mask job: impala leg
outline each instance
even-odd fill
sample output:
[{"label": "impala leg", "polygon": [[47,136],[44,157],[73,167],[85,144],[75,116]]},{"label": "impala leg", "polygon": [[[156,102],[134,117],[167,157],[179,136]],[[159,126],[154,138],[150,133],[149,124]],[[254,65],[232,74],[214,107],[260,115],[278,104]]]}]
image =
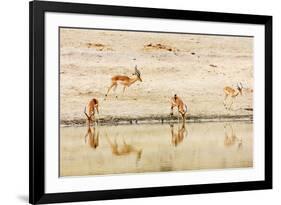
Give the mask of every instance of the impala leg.
[{"label": "impala leg", "polygon": [[126,89],[126,85],[124,85],[123,90],[123,97]]},{"label": "impala leg", "polygon": [[117,149],[118,144],[117,146],[117,141],[115,136],[114,141],[114,145]]},{"label": "impala leg", "polygon": [[98,147],[99,144],[99,132],[98,130],[96,138],[96,143]]},{"label": "impala leg", "polygon": [[96,122],[98,126],[99,124],[100,115],[98,114]]},{"label": "impala leg", "polygon": [[90,117],[89,115],[90,125],[95,125],[95,106],[91,112]]},{"label": "impala leg", "polygon": [[183,126],[184,130],[184,134],[185,132],[184,137],[186,138],[188,134],[188,130],[186,128],[184,123],[184,128]]},{"label": "impala leg", "polygon": [[113,92],[116,94],[115,97],[117,98],[119,96],[117,96],[116,92],[117,84],[115,84],[113,88]]},{"label": "impala leg", "polygon": [[113,91],[114,92],[116,92],[117,84],[114,84]]},{"label": "impala leg", "polygon": [[171,108],[170,115],[173,116],[173,108],[176,106],[173,104],[172,103]]},{"label": "impala leg", "polygon": [[96,110],[99,115],[99,107],[97,103],[96,105]]},{"label": "impala leg", "polygon": [[86,145],[87,142],[87,136],[88,136],[90,132],[90,128],[89,126],[86,134],[84,137],[84,141]]},{"label": "impala leg", "polygon": [[182,121],[183,119],[182,123],[185,124],[185,114],[182,115]]},{"label": "impala leg", "polygon": [[123,88],[123,96],[124,94],[126,87],[125,85]]},{"label": "impala leg", "polygon": [[98,116],[96,123],[98,124],[98,121],[100,117],[99,114],[99,110],[98,105],[96,105],[96,109]]},{"label": "impala leg", "polygon": [[174,132],[174,125],[172,124],[170,124],[171,134],[173,138]]},{"label": "impala leg", "polygon": [[123,136],[122,137],[123,145],[126,146],[127,145],[125,140]]},{"label": "impala leg", "polygon": [[112,83],[109,87],[106,94],[105,95],[104,101],[108,95],[109,91],[115,86],[115,90],[116,89],[117,83]]},{"label": "impala leg", "polygon": [[86,117],[86,125],[87,123],[89,127],[90,125],[90,117],[87,113],[86,111],[86,107],[85,106],[84,113]]},{"label": "impala leg", "polygon": [[234,101],[234,97],[231,98],[232,100],[230,104],[229,109],[230,110]]},{"label": "impala leg", "polygon": [[225,96],[223,103],[226,108],[226,100],[228,96],[226,93]]},{"label": "impala leg", "polygon": [[97,125],[96,116],[94,116],[93,119],[93,126],[96,126]]}]

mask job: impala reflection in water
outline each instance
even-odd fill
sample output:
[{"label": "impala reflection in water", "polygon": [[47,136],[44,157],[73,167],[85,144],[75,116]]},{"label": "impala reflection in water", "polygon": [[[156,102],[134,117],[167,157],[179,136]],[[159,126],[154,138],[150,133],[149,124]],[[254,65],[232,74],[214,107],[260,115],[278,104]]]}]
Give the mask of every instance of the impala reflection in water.
[{"label": "impala reflection in water", "polygon": [[252,137],[253,129],[253,124],[250,122],[230,122],[226,123],[218,122],[211,122],[209,123],[163,124],[124,125],[112,126],[80,127],[61,127],[60,138],[60,176],[75,176],[94,175],[149,172],[178,171],[190,170],[213,169],[238,168],[248,168],[253,166],[253,141]]},{"label": "impala reflection in water", "polygon": [[84,138],[85,138],[85,143],[89,143],[88,144],[91,148],[96,149],[98,147],[99,143],[99,129],[98,131],[96,127],[94,127],[88,126],[87,131],[87,132]]},{"label": "impala reflection in water", "polygon": [[141,158],[142,153],[142,149],[139,149],[132,145],[127,143],[124,138],[123,136],[122,140],[123,139],[121,144],[118,144],[116,139],[115,137],[114,142],[111,141],[107,135],[106,138],[106,139],[111,148],[112,154],[116,156],[124,156],[132,154],[136,154],[136,161],[138,162]]},{"label": "impala reflection in water", "polygon": [[178,123],[178,128],[176,132],[174,130],[174,124],[170,124],[171,131],[172,143],[175,147],[176,146],[182,142],[185,137],[186,139],[187,133],[186,127],[185,123],[182,123],[180,127]]}]

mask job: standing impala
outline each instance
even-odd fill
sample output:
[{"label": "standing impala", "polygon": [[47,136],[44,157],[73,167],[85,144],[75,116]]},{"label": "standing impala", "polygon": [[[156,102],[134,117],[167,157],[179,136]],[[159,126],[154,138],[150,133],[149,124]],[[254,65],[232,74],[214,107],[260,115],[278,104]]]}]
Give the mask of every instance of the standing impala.
[{"label": "standing impala", "polygon": [[[111,84],[108,89],[104,99],[105,100],[108,95],[109,92],[113,87],[114,91],[115,91],[118,85],[123,85],[123,95],[127,86],[128,87],[137,81],[138,81],[142,82],[141,75],[140,71],[137,68],[137,66],[135,66],[135,72],[131,75],[134,75],[130,77],[122,75],[117,75],[112,77],[111,80]],[[117,99],[117,94],[116,97]]]},{"label": "standing impala", "polygon": [[95,110],[99,115],[99,108],[98,110],[99,104],[99,103],[97,99],[96,98],[92,98],[94,99],[90,100],[86,108],[86,105],[84,109],[84,115],[85,113],[87,120],[86,118],[86,122],[87,122],[89,126],[95,121]]},{"label": "standing impala", "polygon": [[[237,88],[233,88],[228,86],[224,87],[223,92],[224,90],[225,96],[224,101],[223,103],[226,109],[229,109],[230,110],[234,100],[239,94],[242,95],[242,91],[243,87],[241,82],[238,84],[237,82]],[[230,99],[232,99],[230,104],[228,108],[227,108],[226,103],[226,101],[229,96],[232,98]]]},{"label": "standing impala", "polygon": [[[185,118],[187,111],[187,105],[185,104],[184,103],[182,99],[175,94],[174,97],[171,98],[171,110],[170,115],[173,115],[173,108],[176,107],[178,108],[178,114],[181,115],[183,122],[185,122]],[[178,119],[179,121],[179,118]]]}]

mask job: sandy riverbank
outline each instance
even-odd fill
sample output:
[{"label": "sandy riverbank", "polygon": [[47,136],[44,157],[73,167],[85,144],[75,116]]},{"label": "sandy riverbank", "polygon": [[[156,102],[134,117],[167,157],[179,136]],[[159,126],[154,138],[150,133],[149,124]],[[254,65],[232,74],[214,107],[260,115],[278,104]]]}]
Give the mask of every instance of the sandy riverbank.
[{"label": "sandy riverbank", "polygon": [[[60,34],[60,113],[61,125],[85,123],[84,108],[88,101],[94,97],[100,101],[100,114],[99,119],[103,122],[108,122],[142,120],[171,120],[169,116],[170,110],[170,97],[175,94],[180,95],[189,108],[189,120],[196,119],[252,118],[252,93],[247,91],[253,87],[253,39],[249,37],[240,37],[176,34],[113,31],[77,29],[61,29]],[[123,96],[122,87],[117,87],[115,94],[111,92],[105,102],[103,99],[113,75],[132,75],[135,64],[140,69],[143,82],[137,82],[129,87]],[[232,110],[226,110],[223,104],[224,95],[223,86],[235,86],[237,82],[242,82],[246,89],[243,95],[236,98]]]}]

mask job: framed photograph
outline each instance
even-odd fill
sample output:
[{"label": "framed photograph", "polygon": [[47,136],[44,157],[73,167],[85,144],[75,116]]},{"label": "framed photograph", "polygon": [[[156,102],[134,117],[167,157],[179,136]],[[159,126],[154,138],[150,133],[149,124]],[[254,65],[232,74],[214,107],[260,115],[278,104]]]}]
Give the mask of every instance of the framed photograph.
[{"label": "framed photograph", "polygon": [[30,203],[34,204],[161,196],[266,189],[272,188],[272,16],[222,13],[131,7],[33,1],[30,5],[30,172]]}]

